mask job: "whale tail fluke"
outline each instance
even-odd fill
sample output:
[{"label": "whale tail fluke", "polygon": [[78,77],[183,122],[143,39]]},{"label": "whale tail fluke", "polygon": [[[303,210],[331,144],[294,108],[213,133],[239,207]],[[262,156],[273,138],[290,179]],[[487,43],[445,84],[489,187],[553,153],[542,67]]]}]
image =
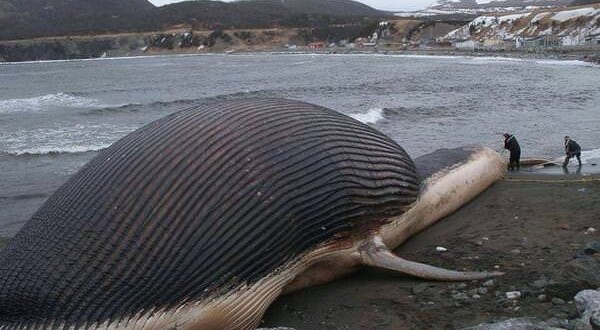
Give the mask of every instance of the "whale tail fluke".
[{"label": "whale tail fluke", "polygon": [[502,275],[505,273],[499,272],[469,272],[449,270],[411,261],[401,258],[393,253],[384,243],[380,236],[376,236],[364,244],[359,250],[361,262],[365,265],[380,268],[396,271],[413,276],[430,280],[447,281],[458,281],[477,280]]}]

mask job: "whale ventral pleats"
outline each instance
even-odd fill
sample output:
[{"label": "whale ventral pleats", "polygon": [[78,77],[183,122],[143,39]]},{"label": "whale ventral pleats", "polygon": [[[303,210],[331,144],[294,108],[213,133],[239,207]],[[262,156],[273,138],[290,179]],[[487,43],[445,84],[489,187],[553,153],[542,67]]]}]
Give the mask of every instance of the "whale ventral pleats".
[{"label": "whale ventral pleats", "polygon": [[298,101],[271,99],[253,99],[209,103],[175,113],[139,129],[103,151],[53,194],[0,254],[0,326],[63,324],[67,327],[100,324],[191,303],[259,281],[281,267],[332,239],[375,227],[385,218],[401,214],[416,200],[420,183],[412,160],[398,144],[373,128],[332,110]]}]

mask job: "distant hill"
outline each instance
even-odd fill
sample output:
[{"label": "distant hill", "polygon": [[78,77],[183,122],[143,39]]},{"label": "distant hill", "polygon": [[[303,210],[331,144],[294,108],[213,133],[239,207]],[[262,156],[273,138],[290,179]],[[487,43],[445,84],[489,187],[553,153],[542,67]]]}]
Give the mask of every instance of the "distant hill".
[{"label": "distant hill", "polygon": [[571,46],[581,46],[586,44],[586,39],[597,35],[599,30],[600,14],[600,5],[590,5],[588,6],[535,10],[508,14],[480,16],[462,27],[448,33],[444,38],[448,40],[509,40],[513,41],[524,38],[534,38],[546,36],[560,38],[562,45]]},{"label": "distant hill", "polygon": [[374,16],[381,15],[382,12],[364,4],[359,2],[347,0],[254,0],[253,2],[262,2],[266,4],[275,5],[280,4],[293,14],[316,14],[336,16]]},{"label": "distant hill", "polygon": [[348,0],[243,0],[229,3],[203,0],[181,2],[160,7],[156,7],[146,0],[0,0],[0,40],[38,37],[116,32],[145,31],[160,29],[179,24],[190,24],[194,26],[252,27],[289,26],[303,26],[318,22],[336,22],[337,18],[353,18],[383,16],[388,15],[356,1]]},{"label": "distant hill", "polygon": [[146,0],[0,0],[0,39],[13,39],[37,36],[48,36],[94,32],[112,32],[126,30],[139,29],[150,26],[144,18],[150,16],[156,8]]},{"label": "distant hill", "polygon": [[363,17],[384,16],[388,13],[381,12],[361,3],[350,0],[245,0],[233,2],[208,1],[202,0],[200,1],[188,1],[171,4],[158,8],[159,16],[163,23],[170,24],[185,23],[208,26],[221,25],[227,27],[239,27],[243,28],[256,27],[267,27],[279,25],[290,26],[309,26],[311,21],[320,20],[324,17],[332,18],[351,17]]}]

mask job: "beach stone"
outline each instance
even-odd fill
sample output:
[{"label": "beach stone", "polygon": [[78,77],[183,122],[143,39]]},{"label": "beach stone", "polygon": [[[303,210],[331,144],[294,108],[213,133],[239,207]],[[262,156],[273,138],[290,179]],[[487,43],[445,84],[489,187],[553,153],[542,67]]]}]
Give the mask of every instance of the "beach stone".
[{"label": "beach stone", "polygon": [[482,285],[487,287],[495,285],[494,284],[494,280],[492,279],[485,281]]},{"label": "beach stone", "polygon": [[538,300],[542,302],[543,302],[548,300],[548,296],[545,294],[542,294],[538,295]]},{"label": "beach stone", "polygon": [[414,286],[411,290],[412,294],[418,295],[422,293],[426,290],[428,289],[429,285],[427,284],[421,284]]},{"label": "beach stone", "polygon": [[557,330],[560,328],[556,328],[545,322],[539,320],[535,318],[528,318],[513,318],[505,320],[492,323],[486,323],[462,329],[463,330]]},{"label": "beach stone", "polygon": [[546,279],[547,278],[542,278],[540,279],[535,281],[530,285],[532,286],[539,289],[544,288],[548,286],[556,283],[555,281]]},{"label": "beach stone", "polygon": [[576,294],[574,299],[576,307],[582,317],[581,320],[588,325],[592,326],[592,319],[594,319],[593,323],[594,322],[600,321],[600,291],[594,290],[583,290]]},{"label": "beach stone", "polygon": [[477,293],[481,295],[483,295],[488,293],[488,289],[484,287],[481,287],[477,289]]},{"label": "beach stone", "polygon": [[581,320],[577,319],[569,323],[569,327],[564,327],[565,329],[580,330],[591,330],[591,329],[590,325],[587,324]]},{"label": "beach stone", "polygon": [[585,254],[592,255],[598,253],[600,253],[600,241],[596,241],[592,242],[589,242],[585,245],[584,250],[583,250]]},{"label": "beach stone", "polygon": [[597,287],[600,282],[600,258],[597,258],[597,255],[586,255],[581,251],[568,263],[563,272],[562,277],[567,280],[560,285],[571,285],[579,287]]},{"label": "beach stone", "polygon": [[452,297],[454,300],[465,301],[463,300],[468,300],[468,297],[466,293],[462,292],[460,292],[453,294]]},{"label": "beach stone", "polygon": [[590,325],[591,325],[593,330],[600,330],[600,311],[596,311],[594,312],[593,312],[591,317],[590,318]]},{"label": "beach stone", "polygon": [[552,298],[551,302],[555,305],[564,305],[565,303],[565,301],[563,299],[555,297],[556,298]]},{"label": "beach stone", "polygon": [[533,291],[527,290],[521,290],[521,297],[535,297],[535,293]]},{"label": "beach stone", "polygon": [[517,255],[521,253],[521,250],[519,249],[514,249],[510,251],[511,254],[515,254]]},{"label": "beach stone", "polygon": [[512,300],[517,299],[521,297],[521,292],[519,291],[508,291],[510,292],[506,292],[505,295],[507,299]]}]

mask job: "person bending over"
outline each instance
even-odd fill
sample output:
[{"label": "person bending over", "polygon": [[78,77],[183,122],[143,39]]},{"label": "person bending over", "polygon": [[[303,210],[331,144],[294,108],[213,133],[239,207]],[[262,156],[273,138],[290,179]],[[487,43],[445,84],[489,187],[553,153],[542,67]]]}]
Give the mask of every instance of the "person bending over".
[{"label": "person bending over", "polygon": [[521,149],[519,144],[515,136],[508,133],[504,133],[504,148],[510,151],[510,158],[508,166],[508,170],[515,170],[513,169],[520,170],[520,161]]},{"label": "person bending over", "polygon": [[564,163],[563,162],[563,167],[567,167],[569,163],[570,159],[576,157],[580,166],[582,165],[581,158],[581,148],[579,144],[568,136],[565,136],[564,141],[565,139],[565,146],[564,144],[566,156]]}]

